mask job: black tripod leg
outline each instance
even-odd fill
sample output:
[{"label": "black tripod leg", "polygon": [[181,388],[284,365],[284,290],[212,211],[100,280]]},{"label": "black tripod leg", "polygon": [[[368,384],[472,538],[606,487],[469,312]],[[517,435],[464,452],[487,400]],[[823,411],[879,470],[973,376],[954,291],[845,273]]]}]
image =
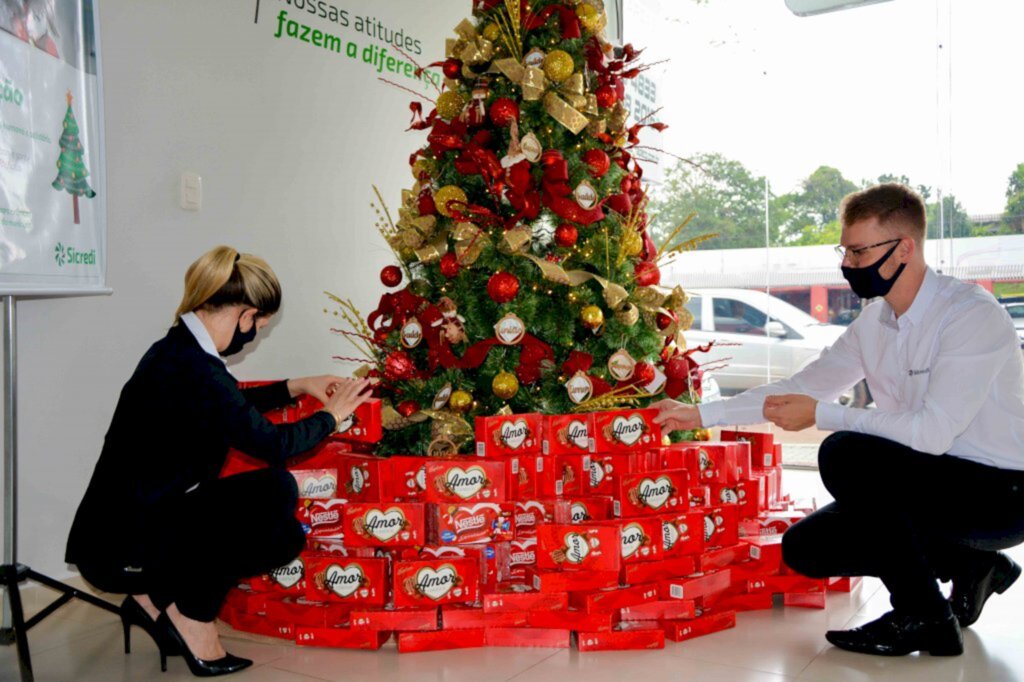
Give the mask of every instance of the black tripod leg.
[{"label": "black tripod leg", "polygon": [[22,682],[33,682],[34,678],[31,663],[27,634],[25,626],[24,615],[20,594],[20,582],[16,577],[12,584],[7,585],[7,594],[10,604],[12,619],[12,628],[15,634],[17,650]]}]

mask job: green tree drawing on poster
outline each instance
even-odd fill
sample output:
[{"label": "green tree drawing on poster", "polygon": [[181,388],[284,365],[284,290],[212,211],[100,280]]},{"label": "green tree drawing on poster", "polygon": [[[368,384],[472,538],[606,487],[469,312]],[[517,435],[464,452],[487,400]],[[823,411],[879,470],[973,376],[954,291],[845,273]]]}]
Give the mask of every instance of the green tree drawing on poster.
[{"label": "green tree drawing on poster", "polygon": [[86,180],[89,174],[83,159],[84,151],[79,135],[79,128],[73,111],[72,104],[73,98],[69,90],[66,97],[68,105],[63,124],[63,131],[59,142],[61,153],[57,161],[58,174],[51,186],[56,190],[65,190],[73,196],[74,220],[75,225],[80,223],[79,196],[90,198],[96,197],[96,193],[89,185]]}]

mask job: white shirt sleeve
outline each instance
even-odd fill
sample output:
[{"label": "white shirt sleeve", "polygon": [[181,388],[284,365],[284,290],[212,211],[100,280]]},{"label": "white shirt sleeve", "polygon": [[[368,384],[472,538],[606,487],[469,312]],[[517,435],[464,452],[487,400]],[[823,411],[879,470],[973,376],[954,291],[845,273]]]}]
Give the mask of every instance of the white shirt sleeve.
[{"label": "white shirt sleeve", "polygon": [[[974,305],[955,316],[940,334],[938,351],[929,369],[927,390],[921,407],[913,411],[893,412],[853,408],[832,404],[819,403],[816,414],[817,426],[824,430],[846,430],[878,436],[904,444],[920,452],[943,455],[948,452],[955,438],[966,430],[983,405],[995,378],[1014,353],[1020,352],[1018,337],[1000,309],[993,305]],[[992,333],[979,333],[979,330],[993,330]]]},{"label": "white shirt sleeve", "polygon": [[764,422],[763,407],[765,396],[782,394],[806,394],[818,399],[821,403],[833,401],[846,389],[854,385],[864,378],[858,334],[858,325],[855,321],[831,347],[825,350],[820,357],[789,378],[751,389],[732,398],[698,405],[703,426],[756,424]]}]

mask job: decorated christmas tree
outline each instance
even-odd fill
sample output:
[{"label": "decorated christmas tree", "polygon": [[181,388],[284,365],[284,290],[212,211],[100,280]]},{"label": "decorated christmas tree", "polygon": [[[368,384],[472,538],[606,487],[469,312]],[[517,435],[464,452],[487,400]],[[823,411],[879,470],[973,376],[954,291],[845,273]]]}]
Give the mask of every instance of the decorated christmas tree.
[{"label": "decorated christmas tree", "polygon": [[380,279],[390,290],[365,320],[348,300],[333,297],[349,329],[338,329],[370,362],[364,371],[379,378],[385,430],[379,453],[440,454],[470,450],[473,417],[505,413],[560,413],[642,406],[658,395],[697,400],[699,371],[686,350],[683,335],[691,320],[683,290],[660,287],[659,260],[680,249],[693,247],[700,237],[659,252],[649,236],[643,172],[632,151],[643,127],[664,128],[660,123],[631,122],[624,101],[625,81],[641,73],[640,53],[629,45],[616,49],[602,38],[606,17],[599,0],[475,0],[472,19],[461,21],[441,63],[446,83],[429,109],[414,101],[412,129],[428,131],[425,145],[409,157],[414,181],[394,217],[378,193],[378,227],[399,261],[383,269]]},{"label": "decorated christmas tree", "polygon": [[61,153],[57,161],[58,175],[52,183],[52,187],[57,190],[65,190],[73,196],[74,224],[80,224],[79,197],[94,198],[96,194],[86,181],[89,174],[83,159],[84,151],[79,135],[79,128],[72,107],[72,96],[69,90],[66,97],[68,106],[63,123],[63,131],[59,142]]}]

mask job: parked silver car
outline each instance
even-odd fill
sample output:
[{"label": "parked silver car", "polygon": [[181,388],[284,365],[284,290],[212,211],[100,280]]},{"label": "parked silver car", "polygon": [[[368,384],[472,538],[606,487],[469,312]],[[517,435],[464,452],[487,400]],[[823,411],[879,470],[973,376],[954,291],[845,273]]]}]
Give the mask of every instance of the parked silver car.
[{"label": "parked silver car", "polygon": [[[716,341],[724,345],[713,347],[709,353],[694,356],[701,364],[710,367],[723,395],[730,395],[776,380],[790,377],[814,360],[847,329],[843,326],[821,323],[805,312],[780,299],[760,291],[737,289],[708,289],[686,291],[691,298],[686,307],[695,317],[692,327],[685,335],[689,347]],[[856,407],[865,407],[872,401],[866,382],[862,381],[846,391],[839,399],[840,403]]]}]

